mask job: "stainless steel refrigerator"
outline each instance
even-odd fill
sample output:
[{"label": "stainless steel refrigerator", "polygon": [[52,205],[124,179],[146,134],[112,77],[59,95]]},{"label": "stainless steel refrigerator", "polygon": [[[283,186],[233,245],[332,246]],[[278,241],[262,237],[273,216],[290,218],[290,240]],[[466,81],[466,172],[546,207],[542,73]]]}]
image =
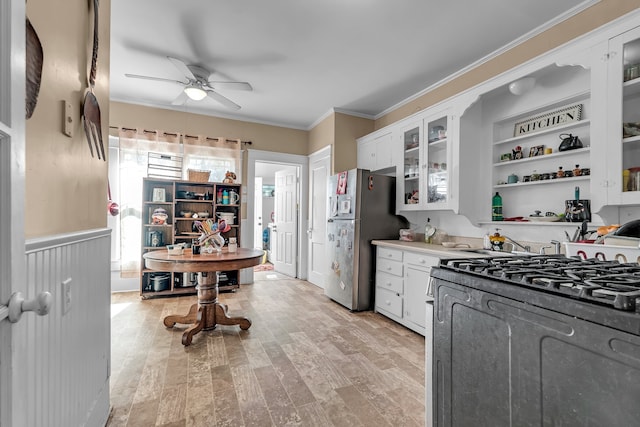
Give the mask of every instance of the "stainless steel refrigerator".
[{"label": "stainless steel refrigerator", "polygon": [[395,177],[379,175],[360,169],[354,169],[329,177],[328,182],[328,203],[327,246],[329,267],[328,278],[325,283],[325,294],[333,300],[354,311],[368,310],[373,308],[375,269],[375,253],[370,241],[377,239],[399,239],[399,229],[409,227],[405,218],[395,215]]}]

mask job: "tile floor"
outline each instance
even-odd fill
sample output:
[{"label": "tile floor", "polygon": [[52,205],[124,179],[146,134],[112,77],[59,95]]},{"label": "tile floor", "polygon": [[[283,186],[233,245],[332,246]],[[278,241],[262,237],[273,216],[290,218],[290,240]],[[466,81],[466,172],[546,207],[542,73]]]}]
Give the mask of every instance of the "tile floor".
[{"label": "tile floor", "polygon": [[255,282],[233,293],[220,293],[220,300],[228,305],[229,313],[248,316],[254,322],[248,331],[242,331],[236,326],[223,326],[195,335],[191,346],[184,347],[181,343],[183,324],[167,330],[161,320],[168,314],[186,314],[196,296],[141,300],[136,292],[116,293],[112,296],[111,416],[107,426],[208,426],[424,426],[424,338],[372,311],[353,313],[325,297],[321,289],[307,282],[267,271],[255,273]]}]

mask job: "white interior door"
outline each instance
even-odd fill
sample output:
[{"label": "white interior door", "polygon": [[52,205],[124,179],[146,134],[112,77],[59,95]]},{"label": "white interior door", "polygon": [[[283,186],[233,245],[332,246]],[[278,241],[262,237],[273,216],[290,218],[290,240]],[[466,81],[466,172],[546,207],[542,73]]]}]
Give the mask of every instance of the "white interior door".
[{"label": "white interior door", "polygon": [[320,287],[324,288],[328,264],[325,243],[326,239],[327,209],[327,180],[330,174],[330,157],[331,151],[329,146],[327,150],[323,150],[310,156],[309,173],[310,177],[309,182],[309,226],[307,231],[308,235],[308,281]]},{"label": "white interior door", "polygon": [[271,252],[275,271],[285,274],[292,277],[297,277],[297,255],[298,251],[297,244],[298,238],[297,227],[298,186],[297,171],[297,167],[290,167],[275,173],[275,206],[274,213],[275,215],[274,226],[272,230],[272,248],[275,248],[275,253]]},{"label": "white interior door", "polygon": [[262,250],[263,248],[262,232],[264,227],[264,221],[262,217],[263,213],[262,196],[262,189],[263,181],[262,177],[255,177],[254,205],[254,248]]},{"label": "white interior door", "polygon": [[8,318],[9,314],[8,304],[12,294],[16,292],[25,293],[26,285],[24,228],[23,214],[24,210],[25,132],[25,2],[21,0],[9,0],[0,3],[0,71],[0,120],[0,201],[0,234],[2,238],[2,248],[0,252],[0,426],[5,427],[27,425],[23,403],[34,397],[26,394],[25,378],[27,374],[26,361],[30,348],[26,328],[19,323],[11,323]]}]

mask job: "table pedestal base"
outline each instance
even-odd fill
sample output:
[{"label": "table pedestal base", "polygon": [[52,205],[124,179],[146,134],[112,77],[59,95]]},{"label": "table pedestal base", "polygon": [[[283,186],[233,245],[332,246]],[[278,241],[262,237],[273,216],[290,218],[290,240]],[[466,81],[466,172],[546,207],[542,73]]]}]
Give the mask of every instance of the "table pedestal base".
[{"label": "table pedestal base", "polygon": [[187,324],[194,324],[183,333],[182,344],[186,346],[191,344],[193,336],[202,330],[209,330],[213,329],[218,325],[239,325],[242,330],[247,330],[251,325],[251,321],[245,317],[229,317],[227,314],[227,306],[218,302],[218,291],[217,276],[215,272],[198,273],[198,303],[192,305],[189,311],[186,315],[169,315],[164,318],[164,325],[169,328],[173,327],[176,323]]}]

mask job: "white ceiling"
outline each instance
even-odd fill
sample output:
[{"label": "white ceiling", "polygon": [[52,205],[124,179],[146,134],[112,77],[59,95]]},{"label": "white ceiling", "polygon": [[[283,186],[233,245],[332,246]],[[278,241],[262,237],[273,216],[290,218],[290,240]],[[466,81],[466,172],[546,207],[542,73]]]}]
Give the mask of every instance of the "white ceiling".
[{"label": "white ceiling", "polygon": [[[112,0],[110,77],[111,100],[302,129],[307,129],[333,109],[373,118],[471,64],[579,10],[589,1],[573,0],[228,0]],[[223,90],[218,92],[243,107],[237,111],[227,109],[210,98],[173,107],[171,103],[182,92],[179,84],[126,78],[125,73],[186,80],[166,56],[175,57],[215,72],[214,80],[248,81],[253,87],[253,92]]]}]

